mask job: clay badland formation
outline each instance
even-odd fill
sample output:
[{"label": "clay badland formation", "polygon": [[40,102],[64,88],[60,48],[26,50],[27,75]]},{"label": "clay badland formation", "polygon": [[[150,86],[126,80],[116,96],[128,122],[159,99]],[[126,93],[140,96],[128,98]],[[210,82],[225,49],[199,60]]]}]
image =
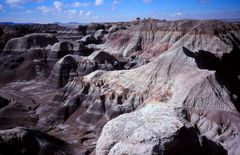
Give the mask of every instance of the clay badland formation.
[{"label": "clay badland formation", "polygon": [[226,155],[239,155],[240,149],[240,22],[225,22],[214,20],[192,20],[164,21],[151,19],[137,21],[117,23],[94,23],[76,28],[68,28],[53,24],[5,25],[0,26],[0,73],[0,154],[13,155],[30,155],[65,154],[82,155],[86,154],[107,155],[135,154],[160,155]]}]

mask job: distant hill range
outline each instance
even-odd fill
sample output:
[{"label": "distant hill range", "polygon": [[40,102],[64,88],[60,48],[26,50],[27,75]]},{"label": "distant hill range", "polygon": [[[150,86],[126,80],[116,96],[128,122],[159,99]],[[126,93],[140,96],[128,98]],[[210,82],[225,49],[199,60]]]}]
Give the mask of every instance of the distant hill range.
[{"label": "distant hill range", "polygon": [[221,19],[222,21],[231,22],[240,22],[240,18],[235,18],[237,19]]},{"label": "distant hill range", "polygon": [[[48,23],[51,24],[56,24],[60,26],[69,27],[73,28],[78,26],[79,25],[86,25],[89,23],[81,23],[75,22],[63,23],[59,22],[55,22],[53,23]],[[41,23],[22,23],[8,22],[0,22],[0,25],[30,25],[39,24],[43,24]]]},{"label": "distant hill range", "polygon": [[54,22],[54,24],[59,24],[57,25],[68,27],[72,27],[73,28],[78,26],[79,25],[86,25],[89,23],[82,23],[74,22],[64,23],[58,22]]},{"label": "distant hill range", "polygon": [[[72,22],[65,23],[59,22],[54,22],[52,23],[47,23],[50,24],[58,24],[59,26],[74,27],[80,25],[86,25],[90,23],[86,23]],[[33,23],[29,22],[23,23],[7,22],[0,22],[0,25],[27,25],[40,24],[44,24],[42,23]],[[240,22],[240,18],[234,18],[232,19],[216,19],[219,20],[227,22]]]},{"label": "distant hill range", "polygon": [[0,25],[26,25],[39,24],[37,23],[22,23],[8,22],[0,22]]}]

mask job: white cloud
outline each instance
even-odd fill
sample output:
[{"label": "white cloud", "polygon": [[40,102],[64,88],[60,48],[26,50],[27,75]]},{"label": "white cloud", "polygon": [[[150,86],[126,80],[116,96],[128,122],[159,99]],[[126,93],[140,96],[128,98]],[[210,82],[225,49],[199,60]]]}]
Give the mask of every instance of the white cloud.
[{"label": "white cloud", "polygon": [[116,5],[120,3],[120,0],[114,0],[113,3],[113,5]]},{"label": "white cloud", "polygon": [[82,16],[80,17],[84,16],[84,11],[82,10],[79,11],[79,16]]},{"label": "white cloud", "polygon": [[68,10],[63,12],[69,16],[76,16],[77,14],[77,10]]},{"label": "white cloud", "polygon": [[74,7],[80,7],[82,4],[79,2],[75,2],[71,5]]},{"label": "white cloud", "polygon": [[27,1],[21,0],[6,0],[6,4],[7,3],[11,5],[18,5],[23,4]]},{"label": "white cloud", "polygon": [[182,14],[181,12],[178,12],[174,15],[179,16],[183,15]]},{"label": "white cloud", "polygon": [[95,5],[98,6],[103,5],[104,4],[104,0],[95,0]]},{"label": "white cloud", "polygon": [[0,11],[3,10],[3,6],[4,5],[0,4]]},{"label": "white cloud", "polygon": [[89,11],[85,14],[85,15],[89,17],[93,16],[93,12]]},{"label": "white cloud", "polygon": [[60,1],[54,1],[53,5],[54,7],[57,11],[61,11],[64,6],[64,4]]},{"label": "white cloud", "polygon": [[115,10],[116,6],[120,3],[121,0],[114,0],[112,4],[112,10]]},{"label": "white cloud", "polygon": [[92,11],[87,11],[79,10],[81,11],[73,10],[68,10],[64,11],[64,14],[71,18],[75,17],[79,17],[83,18],[88,19],[96,17]]},{"label": "white cloud", "polygon": [[51,13],[61,12],[64,7],[64,3],[63,3],[60,1],[55,1],[54,0],[53,5],[52,7],[42,6],[37,7],[37,9],[41,11],[42,13],[46,13],[53,12]]},{"label": "white cloud", "polygon": [[86,7],[90,5],[90,3],[88,3],[82,2],[84,3],[79,2],[75,2],[71,5],[74,7]]},{"label": "white cloud", "polygon": [[[174,13],[175,12],[172,13],[167,15],[167,14],[163,15],[163,16],[168,16],[169,18],[178,19],[182,18],[186,16],[186,14],[182,12],[176,12]],[[164,17],[164,18],[165,18],[166,17]]]},{"label": "white cloud", "polygon": [[6,0],[6,3],[12,6],[20,6],[26,3],[31,2],[41,2],[44,0]]},{"label": "white cloud", "polygon": [[51,8],[44,6],[40,6],[36,8],[41,11],[43,13],[47,13],[51,12]]},{"label": "white cloud", "polygon": [[144,3],[151,3],[153,1],[151,0],[143,0]]},{"label": "white cloud", "polygon": [[31,10],[27,10],[26,9],[25,14],[30,14],[34,12]]}]

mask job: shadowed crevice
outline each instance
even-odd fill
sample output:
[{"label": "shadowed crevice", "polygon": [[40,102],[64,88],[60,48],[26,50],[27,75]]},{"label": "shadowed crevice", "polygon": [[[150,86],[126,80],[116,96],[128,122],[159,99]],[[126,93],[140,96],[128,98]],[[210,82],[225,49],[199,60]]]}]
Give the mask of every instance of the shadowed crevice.
[{"label": "shadowed crevice", "polygon": [[183,52],[189,57],[194,58],[197,65],[199,69],[205,69],[209,70],[216,71],[215,73],[216,79],[221,86],[226,88],[230,91],[230,95],[231,99],[238,111],[240,111],[240,79],[239,81],[240,73],[240,52],[236,45],[230,53],[223,54],[222,58],[219,58],[213,54],[207,51],[201,50],[197,52],[193,52],[184,47],[183,48]]},{"label": "shadowed crevice", "polygon": [[5,99],[0,96],[0,109],[8,105],[9,103],[9,101]]}]

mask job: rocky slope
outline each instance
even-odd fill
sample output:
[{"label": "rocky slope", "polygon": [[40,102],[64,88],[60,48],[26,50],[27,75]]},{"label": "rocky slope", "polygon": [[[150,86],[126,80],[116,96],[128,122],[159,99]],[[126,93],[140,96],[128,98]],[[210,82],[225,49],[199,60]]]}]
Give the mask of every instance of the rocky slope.
[{"label": "rocky slope", "polygon": [[55,24],[29,24],[23,25],[25,24],[14,25],[2,24],[4,25],[0,25],[0,50],[2,50],[7,42],[9,40],[13,38],[20,37],[21,37],[28,34],[35,33],[55,33],[58,31],[63,31],[65,28]]},{"label": "rocky slope", "polygon": [[[27,135],[37,149],[32,154],[46,154],[46,147],[56,154],[164,154],[168,155],[181,154],[199,154],[216,155],[221,154],[238,155],[240,143],[240,116],[239,112],[240,82],[239,55],[240,43],[240,24],[212,20],[200,21],[196,20],[162,21],[150,19],[123,23],[111,23],[91,24],[79,27],[66,33],[60,30],[53,34],[32,34],[8,41],[0,59],[1,63],[0,68],[2,72],[0,79],[1,86],[0,97],[0,148],[4,146],[14,146],[16,152],[28,151],[28,142],[15,140],[11,135]],[[74,36],[70,37],[73,32],[76,32]],[[8,154],[7,148],[3,153]],[[56,140],[51,140],[48,135]],[[15,128],[20,126],[25,128]]]}]

